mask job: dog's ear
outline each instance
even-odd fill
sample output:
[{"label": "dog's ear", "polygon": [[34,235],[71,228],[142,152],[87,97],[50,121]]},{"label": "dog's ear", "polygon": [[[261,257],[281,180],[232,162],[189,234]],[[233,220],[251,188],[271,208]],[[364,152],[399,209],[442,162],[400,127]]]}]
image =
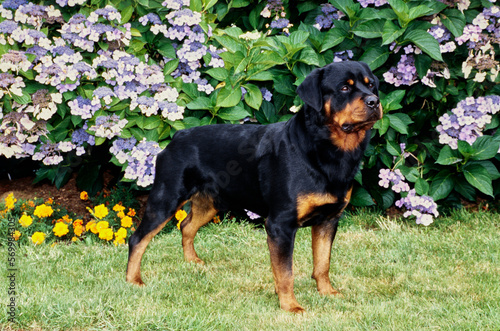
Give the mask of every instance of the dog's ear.
[{"label": "dog's ear", "polygon": [[312,71],[299,86],[297,89],[297,93],[304,102],[315,110],[320,111],[323,107],[323,100],[321,88],[321,82],[323,78],[323,69],[319,68]]}]

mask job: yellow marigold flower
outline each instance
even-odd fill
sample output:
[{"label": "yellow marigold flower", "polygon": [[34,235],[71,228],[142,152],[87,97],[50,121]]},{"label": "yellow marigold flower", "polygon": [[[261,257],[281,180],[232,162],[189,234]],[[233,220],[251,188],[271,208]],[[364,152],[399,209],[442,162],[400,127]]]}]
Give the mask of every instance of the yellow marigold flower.
[{"label": "yellow marigold flower", "polygon": [[119,211],[117,214],[118,217],[120,218],[124,218],[125,216],[124,212],[123,211]]},{"label": "yellow marigold flower", "polygon": [[180,231],[180,227],[182,222],[187,216],[187,214],[184,210],[180,209],[175,213],[175,218],[178,220],[177,227]]},{"label": "yellow marigold flower", "polygon": [[109,228],[109,223],[106,221],[99,221],[98,223],[97,221],[96,228],[95,226],[97,232],[99,233],[104,230],[108,228]]},{"label": "yellow marigold flower", "polygon": [[80,194],[80,199],[85,201],[86,200],[90,199],[89,198],[88,193],[86,191],[82,191]]},{"label": "yellow marigold flower", "polygon": [[106,229],[102,229],[99,233],[99,238],[105,240],[109,241],[113,239],[113,230],[110,228],[104,228]]},{"label": "yellow marigold flower", "polygon": [[129,212],[126,214],[131,217],[132,217],[136,216],[136,212],[135,209],[131,208],[129,208]]},{"label": "yellow marigold flower", "polygon": [[124,211],[126,208],[120,203],[116,204],[113,208],[113,211],[118,212]]},{"label": "yellow marigold flower", "polygon": [[78,239],[75,235],[74,237],[72,237],[71,241],[76,242],[74,241],[78,241]]},{"label": "yellow marigold flower", "polygon": [[54,234],[59,237],[61,237],[65,235],[69,232],[68,225],[63,222],[57,222],[53,229]]},{"label": "yellow marigold flower", "polygon": [[99,232],[96,229],[96,223],[95,221],[91,221],[86,224],[86,231],[90,231],[89,230],[93,233],[96,234]]},{"label": "yellow marigold flower", "polygon": [[21,237],[21,233],[17,230],[12,234],[12,236],[15,240],[16,241]]},{"label": "yellow marigold flower", "polygon": [[117,236],[113,242],[114,245],[117,246],[120,244],[125,244],[125,239],[120,237],[119,239]]},{"label": "yellow marigold flower", "polygon": [[121,219],[121,226],[125,228],[128,228],[132,226],[132,222],[133,222],[131,217],[127,216],[126,216]]},{"label": "yellow marigold flower", "polygon": [[31,216],[24,214],[20,217],[19,222],[22,227],[28,227],[32,224],[33,220]]},{"label": "yellow marigold flower", "polygon": [[17,199],[14,198],[14,194],[12,193],[10,193],[5,199],[6,209],[7,211],[13,209],[15,204],[16,201],[17,203]]},{"label": "yellow marigold flower", "polygon": [[48,217],[52,215],[53,214],[53,210],[52,207],[51,207],[44,204],[40,205],[35,208],[34,215],[40,218]]},{"label": "yellow marigold flower", "polygon": [[38,245],[44,242],[45,240],[46,234],[42,232],[35,232],[32,236],[31,238],[32,242],[36,245]]},{"label": "yellow marigold flower", "polygon": [[109,212],[107,207],[103,204],[96,206],[94,210],[94,216],[97,218],[101,219],[107,216]]},{"label": "yellow marigold flower", "polygon": [[187,216],[187,212],[182,209],[180,209],[176,212],[175,217],[176,219],[180,221],[183,221]]},{"label": "yellow marigold flower", "polygon": [[127,234],[127,230],[125,228],[121,227],[115,234],[115,238],[126,238]]}]

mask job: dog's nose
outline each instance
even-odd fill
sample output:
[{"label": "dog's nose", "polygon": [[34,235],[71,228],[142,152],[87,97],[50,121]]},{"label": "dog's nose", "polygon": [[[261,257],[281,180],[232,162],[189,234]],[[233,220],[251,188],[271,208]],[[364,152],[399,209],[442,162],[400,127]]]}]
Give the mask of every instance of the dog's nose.
[{"label": "dog's nose", "polygon": [[378,97],[374,95],[371,95],[365,98],[365,103],[369,108],[373,109],[377,109],[379,106],[379,99]]}]

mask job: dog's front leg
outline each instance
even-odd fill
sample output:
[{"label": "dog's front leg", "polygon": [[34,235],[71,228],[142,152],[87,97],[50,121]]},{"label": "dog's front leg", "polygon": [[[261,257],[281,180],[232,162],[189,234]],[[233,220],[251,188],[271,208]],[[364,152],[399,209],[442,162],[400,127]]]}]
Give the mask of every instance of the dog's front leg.
[{"label": "dog's front leg", "polygon": [[331,249],[334,238],[337,230],[338,222],[338,218],[333,220],[324,222],[320,224],[312,226],[312,240],[313,262],[314,265],[313,270],[312,278],[316,280],[318,292],[322,295],[327,295],[338,294],[339,292],[335,290],[331,284],[329,276]]},{"label": "dog's front leg", "polygon": [[275,289],[279,299],[281,309],[295,313],[301,313],[305,311],[303,307],[296,300],[294,293],[293,260],[293,253],[295,236],[297,229],[282,225],[270,225],[269,218],[266,224],[266,229],[268,236],[267,240],[269,248],[272,268],[275,284]]}]

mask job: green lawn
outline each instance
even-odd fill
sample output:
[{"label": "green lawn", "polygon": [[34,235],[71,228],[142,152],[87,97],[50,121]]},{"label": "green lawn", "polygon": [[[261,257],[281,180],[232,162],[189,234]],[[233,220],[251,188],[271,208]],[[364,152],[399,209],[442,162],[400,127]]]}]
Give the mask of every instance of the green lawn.
[{"label": "green lawn", "polygon": [[[312,262],[310,228],[302,229],[297,236],[295,252],[295,292],[298,300],[308,311],[301,316],[281,311],[275,294],[264,230],[245,223],[211,224],[201,229],[195,243],[199,256],[207,262],[205,266],[183,262],[180,232],[176,230],[156,237],[150,244],[143,260],[143,279],[148,286],[141,288],[125,283],[127,247],[78,244],[19,248],[16,254],[18,266],[17,324],[7,323],[6,308],[0,311],[0,329],[89,330],[378,330],[499,330],[500,323],[500,215],[488,213],[468,213],[459,211],[447,218],[442,218],[428,228],[401,221],[393,221],[372,213],[344,216],[334,246],[330,273],[334,285],[343,295],[334,297],[320,297],[311,278]],[[5,246],[0,249],[2,275],[6,275],[7,250]],[[7,287],[3,284],[0,294],[2,304],[8,302]]]}]

